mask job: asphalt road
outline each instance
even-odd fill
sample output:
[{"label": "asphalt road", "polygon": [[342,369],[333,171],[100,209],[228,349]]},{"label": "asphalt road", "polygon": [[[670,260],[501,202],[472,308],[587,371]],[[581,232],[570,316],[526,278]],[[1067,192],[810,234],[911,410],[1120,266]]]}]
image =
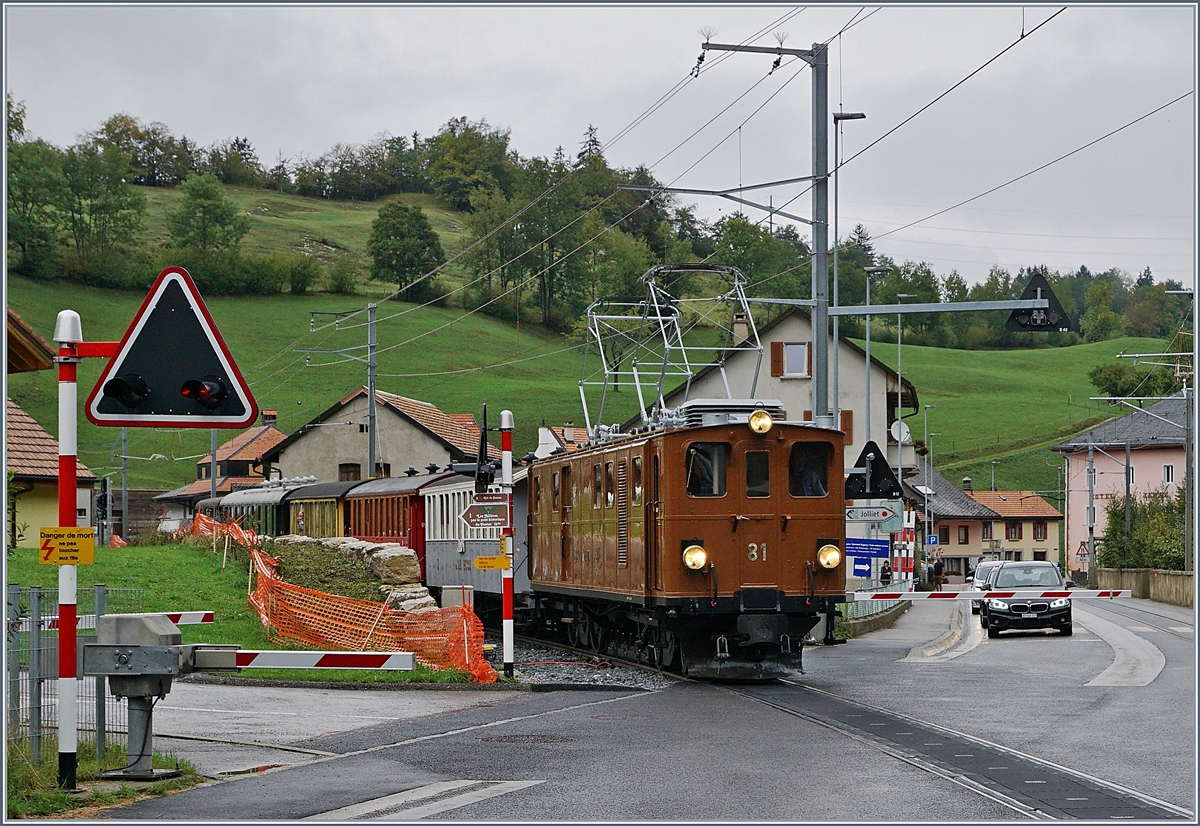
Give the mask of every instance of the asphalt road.
[{"label": "asphalt road", "polygon": [[192,758],[203,751],[204,770],[212,774],[268,765],[281,767],[242,775],[175,795],[112,810],[119,819],[255,820],[259,819],[662,820],[948,821],[1029,819],[1028,812],[864,738],[786,711],[789,702],[802,713],[820,711],[798,693],[814,689],[921,721],[1194,811],[1195,665],[1192,612],[1137,600],[1077,605],[1074,637],[1036,633],[987,640],[973,616],[946,603],[918,603],[891,628],[839,646],[805,650],[806,673],[797,686],[771,683],[746,694],[738,684],[682,683],[654,692],[567,691],[548,693],[238,689],[220,686],[177,686],[156,711],[157,744]]}]

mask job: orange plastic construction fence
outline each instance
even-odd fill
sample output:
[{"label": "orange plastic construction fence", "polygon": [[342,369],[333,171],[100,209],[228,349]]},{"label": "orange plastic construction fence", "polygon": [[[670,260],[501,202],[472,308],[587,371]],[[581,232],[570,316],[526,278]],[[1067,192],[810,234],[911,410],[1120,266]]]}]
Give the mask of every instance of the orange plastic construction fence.
[{"label": "orange plastic construction fence", "polygon": [[269,635],[302,641],[316,646],[346,650],[411,651],[420,664],[434,669],[453,668],[469,673],[473,683],[493,683],[497,678],[496,672],[486,660],[483,651],[484,631],[481,621],[468,605],[408,612],[391,609],[386,604],[329,594],[284,582],[278,576],[278,560],[252,547],[251,558],[256,584],[248,602],[255,607]]},{"label": "orange plastic construction fence", "polygon": [[216,539],[226,537],[249,549],[254,549],[258,547],[258,535],[251,529],[243,528],[240,523],[244,515],[239,517],[235,520],[227,522],[217,520],[204,514],[196,514],[190,523],[183,526],[172,535],[176,540],[190,535]]}]

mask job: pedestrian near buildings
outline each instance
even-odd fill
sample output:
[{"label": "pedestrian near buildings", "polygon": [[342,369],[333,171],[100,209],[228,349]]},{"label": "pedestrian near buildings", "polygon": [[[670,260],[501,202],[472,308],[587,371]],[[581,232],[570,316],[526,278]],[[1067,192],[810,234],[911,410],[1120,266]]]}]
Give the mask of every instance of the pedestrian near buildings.
[{"label": "pedestrian near buildings", "polygon": [[939,556],[935,562],[933,569],[933,586],[935,591],[941,591],[944,578],[944,563],[940,556]]}]

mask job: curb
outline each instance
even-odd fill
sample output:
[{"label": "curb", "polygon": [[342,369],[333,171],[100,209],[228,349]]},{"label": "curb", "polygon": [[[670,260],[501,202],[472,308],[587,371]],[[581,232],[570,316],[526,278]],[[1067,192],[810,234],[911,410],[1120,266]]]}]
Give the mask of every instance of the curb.
[{"label": "curb", "polygon": [[961,638],[964,629],[962,617],[962,606],[956,606],[957,608],[952,619],[953,627],[941,637],[914,649],[910,652],[909,657],[931,657],[943,652],[957,643]]}]

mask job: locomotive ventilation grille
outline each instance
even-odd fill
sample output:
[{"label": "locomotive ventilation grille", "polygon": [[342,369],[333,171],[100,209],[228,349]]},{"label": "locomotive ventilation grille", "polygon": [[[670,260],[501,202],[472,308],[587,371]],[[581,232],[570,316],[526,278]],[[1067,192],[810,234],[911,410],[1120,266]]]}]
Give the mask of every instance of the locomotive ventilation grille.
[{"label": "locomotive ventilation grille", "polygon": [[617,520],[618,524],[617,541],[617,562],[619,567],[627,567],[628,561],[629,537],[629,511],[627,491],[627,467],[624,461],[618,463],[617,472]]},{"label": "locomotive ventilation grille", "polygon": [[704,399],[685,402],[674,412],[684,426],[700,426],[747,422],[750,414],[759,409],[765,410],[776,420],[786,419],[786,413],[780,401],[776,400]]}]

